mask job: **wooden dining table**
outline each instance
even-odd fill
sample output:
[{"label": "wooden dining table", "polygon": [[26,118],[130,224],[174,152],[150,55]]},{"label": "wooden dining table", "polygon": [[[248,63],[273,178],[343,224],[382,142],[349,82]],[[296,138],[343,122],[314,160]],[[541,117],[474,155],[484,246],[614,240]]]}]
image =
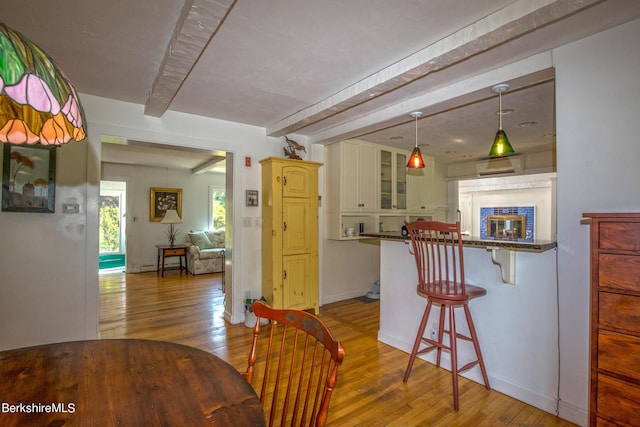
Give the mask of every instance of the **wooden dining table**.
[{"label": "wooden dining table", "polygon": [[49,344],[0,352],[0,426],[210,426],[262,426],[266,423],[262,405],[250,384],[230,365],[213,354],[188,346],[167,342],[136,339],[105,339]]}]

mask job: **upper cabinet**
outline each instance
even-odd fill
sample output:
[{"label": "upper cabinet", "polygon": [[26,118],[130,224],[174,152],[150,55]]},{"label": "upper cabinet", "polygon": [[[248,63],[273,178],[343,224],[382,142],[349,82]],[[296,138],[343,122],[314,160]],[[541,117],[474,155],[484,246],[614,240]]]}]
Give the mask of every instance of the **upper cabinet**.
[{"label": "upper cabinet", "polygon": [[446,201],[446,184],[443,176],[435,171],[435,161],[433,157],[425,156],[426,168],[418,170],[407,169],[406,165],[410,152],[399,149],[357,140],[346,140],[327,146],[325,154],[326,166],[326,223],[326,235],[328,239],[346,240],[359,239],[360,233],[383,232],[399,232],[404,220],[409,220],[413,217],[438,218],[438,211]]},{"label": "upper cabinet", "polygon": [[406,166],[408,155],[407,151],[382,148],[380,151],[380,204],[379,209],[384,212],[393,211],[403,211],[407,209],[407,177]]},{"label": "upper cabinet", "polygon": [[419,169],[407,169],[408,204],[407,209],[410,214],[432,214],[434,209],[434,205],[438,200],[439,194],[435,194],[435,161],[433,157],[422,155],[425,163],[425,168]]},{"label": "upper cabinet", "polygon": [[347,140],[327,146],[327,163],[332,165],[330,170],[327,174],[328,184],[331,190],[327,198],[327,211],[334,212],[342,211],[355,213],[364,212],[376,212],[378,208],[378,193],[376,184],[378,179],[378,150],[375,145],[352,140]]}]

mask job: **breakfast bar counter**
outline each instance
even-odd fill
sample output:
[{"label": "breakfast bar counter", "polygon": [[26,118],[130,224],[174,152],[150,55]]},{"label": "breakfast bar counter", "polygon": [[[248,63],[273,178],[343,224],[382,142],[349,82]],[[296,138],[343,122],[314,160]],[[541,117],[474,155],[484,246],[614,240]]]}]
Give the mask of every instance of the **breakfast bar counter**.
[{"label": "breakfast bar counter", "polygon": [[[491,240],[469,237],[464,239],[465,280],[470,284],[484,287],[487,291],[486,297],[472,301],[470,305],[492,389],[497,390],[548,412],[555,412],[558,395],[558,295],[556,275],[556,243],[552,241],[535,241]],[[410,353],[420,320],[427,301],[416,294],[417,272],[413,255],[409,252],[410,238],[397,232],[363,234],[362,237],[378,238],[380,245],[380,328],[377,337],[380,341]],[[460,342],[458,358],[461,366],[471,360],[474,354],[470,343]],[[481,384],[481,375],[477,367],[462,375]],[[439,309],[435,308],[430,316],[427,327],[430,331],[438,322]],[[450,370],[449,354],[444,352],[442,366]],[[429,362],[435,363],[435,351],[422,357]],[[428,381],[428,378],[411,377],[410,381]],[[463,334],[467,332],[464,321],[461,325]],[[507,275],[509,280],[505,282],[505,269],[510,270]]]},{"label": "breakfast bar counter", "polygon": [[[492,248],[507,249],[519,251],[543,252],[552,249],[556,247],[556,242],[549,240],[513,239],[484,238],[471,236],[463,236],[463,246],[469,247]],[[403,236],[400,232],[394,231],[371,233],[363,233],[359,235],[362,237],[369,237],[390,240],[403,240],[410,241],[409,236]]]}]

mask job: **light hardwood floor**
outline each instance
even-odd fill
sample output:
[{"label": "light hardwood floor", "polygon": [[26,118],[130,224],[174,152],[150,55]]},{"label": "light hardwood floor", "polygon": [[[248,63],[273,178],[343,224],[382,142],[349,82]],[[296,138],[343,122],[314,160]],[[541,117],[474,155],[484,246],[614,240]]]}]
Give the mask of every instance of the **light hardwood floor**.
[{"label": "light hardwood floor", "polygon": [[[415,363],[410,380],[405,384],[402,379],[408,358],[408,354],[378,341],[379,302],[367,303],[351,299],[324,305],[320,310],[320,316],[346,348],[346,356],[331,403],[328,425],[341,426],[573,426],[573,424],[493,390],[489,392],[481,385],[460,377],[460,410],[456,413],[452,408],[450,372],[418,359]],[[163,279],[154,273],[100,275],[100,330],[102,338],[142,338],[169,341],[185,344],[216,354],[240,371],[245,371],[252,330],[242,325],[232,325],[224,322],[222,307],[223,297],[220,273],[195,276],[168,271]]]}]

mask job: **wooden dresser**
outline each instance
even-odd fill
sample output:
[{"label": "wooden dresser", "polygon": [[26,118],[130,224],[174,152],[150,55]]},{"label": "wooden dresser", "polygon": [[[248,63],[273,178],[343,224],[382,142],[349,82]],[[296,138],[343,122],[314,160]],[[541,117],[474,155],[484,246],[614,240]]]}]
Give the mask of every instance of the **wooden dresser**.
[{"label": "wooden dresser", "polygon": [[590,342],[590,426],[640,425],[640,213],[586,213],[582,216],[591,220],[591,319]]}]

